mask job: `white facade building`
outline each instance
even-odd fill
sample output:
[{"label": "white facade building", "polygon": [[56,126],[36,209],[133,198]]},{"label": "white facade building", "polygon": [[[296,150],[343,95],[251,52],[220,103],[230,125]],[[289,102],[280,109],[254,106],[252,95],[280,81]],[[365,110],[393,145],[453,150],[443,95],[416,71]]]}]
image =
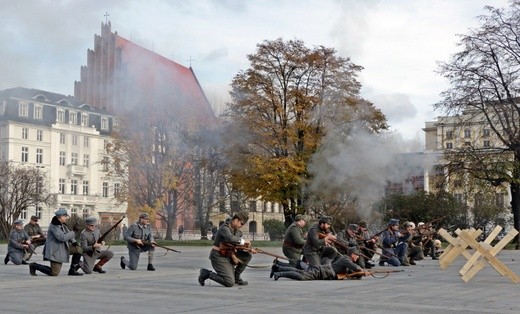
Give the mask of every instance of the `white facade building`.
[{"label": "white facade building", "polygon": [[111,140],[110,134],[115,122],[114,117],[87,104],[83,104],[73,97],[32,89],[18,87],[0,92],[0,160],[7,160],[17,166],[26,166],[39,168],[46,176],[48,184],[48,190],[55,198],[55,205],[47,208],[44,204],[39,208],[27,208],[20,218],[27,222],[32,214],[41,218],[41,226],[45,228],[58,208],[66,208],[71,214],[83,217],[94,216],[101,218],[101,224],[109,224],[126,214],[127,204],[118,202],[115,197],[121,185],[116,178],[107,178],[104,169],[106,165],[105,147]]}]

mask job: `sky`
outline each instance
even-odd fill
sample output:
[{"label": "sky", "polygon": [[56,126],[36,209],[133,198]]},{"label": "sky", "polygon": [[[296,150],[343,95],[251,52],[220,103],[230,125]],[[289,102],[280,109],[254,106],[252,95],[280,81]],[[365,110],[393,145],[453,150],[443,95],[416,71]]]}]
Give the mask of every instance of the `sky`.
[{"label": "sky", "polygon": [[485,13],[484,6],[504,7],[508,5],[508,0],[252,0],[151,0],[147,1],[125,0],[0,0],[0,90],[21,86],[73,96],[75,80],[79,80],[80,67],[86,64],[86,50],[94,48],[94,34],[100,34],[102,22],[108,20],[119,35],[185,66],[191,65],[207,97],[218,115],[229,100],[230,81],[240,71],[250,67],[246,55],[255,53],[257,43],[278,38],[303,40],[308,47],[322,46],[335,48],[340,56],[347,57],[364,68],[359,77],[362,84],[362,96],[371,101],[386,115],[392,132],[410,144],[410,151],[422,151],[424,139],[423,127],[426,121],[431,121],[443,114],[433,110],[433,104],[440,100],[440,93],[448,87],[446,80],[436,72],[438,61],[449,61],[450,56],[457,52],[458,34],[467,34],[469,29],[478,26],[477,16]]}]

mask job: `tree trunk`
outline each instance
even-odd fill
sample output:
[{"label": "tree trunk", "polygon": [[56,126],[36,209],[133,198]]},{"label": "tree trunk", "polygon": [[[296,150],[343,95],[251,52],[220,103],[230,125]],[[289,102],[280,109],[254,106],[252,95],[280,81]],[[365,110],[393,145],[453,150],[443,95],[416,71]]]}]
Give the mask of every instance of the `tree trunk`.
[{"label": "tree trunk", "polygon": [[[511,198],[511,203],[514,225],[515,229],[520,231],[520,185],[517,183],[511,183],[510,186],[512,200]],[[515,240],[516,246],[514,247],[518,250],[520,247],[520,233],[516,236]]]}]

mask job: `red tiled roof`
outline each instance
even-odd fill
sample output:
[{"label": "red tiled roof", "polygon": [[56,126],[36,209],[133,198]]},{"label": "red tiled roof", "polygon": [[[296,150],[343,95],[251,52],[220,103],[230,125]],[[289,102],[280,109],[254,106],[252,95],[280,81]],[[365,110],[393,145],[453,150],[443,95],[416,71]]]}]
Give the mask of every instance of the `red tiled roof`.
[{"label": "red tiled roof", "polygon": [[133,83],[140,87],[152,97],[152,101],[162,101],[173,105],[184,117],[196,122],[209,123],[214,123],[216,119],[213,111],[202,89],[191,68],[188,68],[142,47],[116,34],[116,47],[121,48],[121,61],[125,66],[127,71],[126,76],[133,78]]}]

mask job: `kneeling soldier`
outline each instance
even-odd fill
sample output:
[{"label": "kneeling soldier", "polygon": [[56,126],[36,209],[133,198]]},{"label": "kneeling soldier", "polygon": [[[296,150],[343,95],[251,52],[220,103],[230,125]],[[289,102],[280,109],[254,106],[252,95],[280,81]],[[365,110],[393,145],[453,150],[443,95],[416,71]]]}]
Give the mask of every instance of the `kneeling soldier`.
[{"label": "kneeling soldier", "polygon": [[[81,246],[83,250],[83,264],[81,268],[86,274],[90,274],[94,271],[101,273],[106,273],[106,271],[102,269],[102,266],[110,260],[114,256],[113,252],[108,250],[100,251],[101,246],[104,245],[104,242],[100,243],[97,242],[100,237],[100,231],[96,227],[97,221],[95,217],[90,217],[85,220],[85,228],[82,232],[80,236],[80,240]],[[95,263],[97,259],[101,260],[96,264]]]},{"label": "kneeling soldier", "polygon": [[14,222],[14,227],[10,234],[10,238],[8,246],[8,252],[3,262],[6,264],[10,261],[14,263],[13,264],[17,265],[24,264],[28,264],[23,259],[25,251],[30,251],[31,253],[34,248],[31,244],[30,237],[23,228],[23,221],[19,219]]}]

